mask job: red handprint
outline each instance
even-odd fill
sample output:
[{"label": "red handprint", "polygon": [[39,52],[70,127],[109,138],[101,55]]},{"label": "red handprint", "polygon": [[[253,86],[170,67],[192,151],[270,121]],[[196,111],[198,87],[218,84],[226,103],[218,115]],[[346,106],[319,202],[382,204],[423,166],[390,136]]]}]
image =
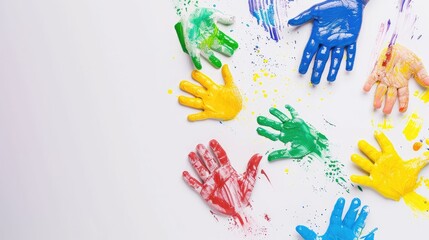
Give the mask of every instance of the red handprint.
[{"label": "red handprint", "polygon": [[200,194],[201,196],[213,210],[219,213],[234,217],[239,220],[242,226],[244,223],[241,210],[245,207],[249,205],[250,196],[256,180],[257,170],[259,164],[262,156],[258,154],[253,155],[249,161],[246,170],[243,174],[239,175],[231,165],[225,151],[216,140],[211,140],[209,143],[212,153],[201,144],[197,145],[196,152],[190,152],[188,156],[191,164],[202,181],[200,181],[193,177],[186,171],[183,172],[183,177],[187,184]]}]

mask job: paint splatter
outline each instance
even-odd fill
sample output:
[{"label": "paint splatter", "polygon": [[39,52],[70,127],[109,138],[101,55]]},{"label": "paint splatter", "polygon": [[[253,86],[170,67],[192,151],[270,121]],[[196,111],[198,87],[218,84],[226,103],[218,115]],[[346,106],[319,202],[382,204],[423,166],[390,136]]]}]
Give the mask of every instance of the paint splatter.
[{"label": "paint splatter", "polygon": [[420,150],[423,145],[423,143],[419,141],[420,142],[415,142],[413,145],[413,150],[416,151]]},{"label": "paint splatter", "polygon": [[283,23],[286,22],[283,18],[288,16],[286,11],[288,4],[288,0],[248,0],[249,10],[253,17],[256,18],[258,24],[262,26],[265,30],[267,32],[270,34],[270,38],[278,42],[282,37],[282,30],[284,27]]},{"label": "paint splatter", "polygon": [[271,183],[270,179],[266,173],[262,168],[261,170],[261,174],[265,176],[269,183],[271,184]]},{"label": "paint splatter", "polygon": [[393,124],[391,120],[392,119],[387,118],[383,118],[383,121],[377,124],[378,128],[385,130],[389,130],[394,128]]},{"label": "paint splatter", "polygon": [[429,101],[429,90],[427,90],[422,93],[420,95],[418,91],[415,92],[414,96],[415,96],[421,100],[425,103],[428,103]]},{"label": "paint splatter", "polygon": [[405,127],[403,131],[403,133],[407,140],[409,141],[413,140],[418,137],[419,134],[422,128],[423,123],[423,119],[419,117],[419,115],[415,112],[409,116]]},{"label": "paint splatter", "polygon": [[264,214],[264,217],[266,221],[270,222],[271,220],[271,218],[267,215],[269,214]]},{"label": "paint splatter", "polygon": [[173,95],[173,90],[172,89],[168,89],[167,93],[171,95],[172,93]]},{"label": "paint splatter", "polygon": [[192,11],[193,9],[198,8],[199,4],[199,0],[173,0],[174,7],[178,16],[182,16],[182,14],[188,13]]}]

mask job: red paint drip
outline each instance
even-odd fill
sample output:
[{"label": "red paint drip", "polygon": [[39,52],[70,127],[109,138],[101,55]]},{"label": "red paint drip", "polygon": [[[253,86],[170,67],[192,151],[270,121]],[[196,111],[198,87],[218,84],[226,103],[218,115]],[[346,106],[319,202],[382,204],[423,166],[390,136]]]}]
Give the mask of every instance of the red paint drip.
[{"label": "red paint drip", "polygon": [[261,174],[262,174],[266,177],[270,184],[271,184],[271,182],[268,176],[264,170],[262,168],[261,170]]},{"label": "red paint drip", "polygon": [[264,218],[269,222],[271,221],[271,218],[267,215],[269,214],[264,214]]}]

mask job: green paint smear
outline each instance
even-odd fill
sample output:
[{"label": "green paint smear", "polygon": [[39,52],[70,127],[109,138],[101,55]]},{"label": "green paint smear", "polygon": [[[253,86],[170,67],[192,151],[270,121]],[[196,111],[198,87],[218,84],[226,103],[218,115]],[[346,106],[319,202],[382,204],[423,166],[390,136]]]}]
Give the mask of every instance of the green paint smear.
[{"label": "green paint smear", "polygon": [[[269,162],[282,159],[292,159],[297,162],[300,162],[304,160],[310,163],[316,158],[324,163],[325,176],[333,182],[335,182],[344,188],[348,192],[347,182],[342,171],[344,165],[338,160],[331,157],[329,149],[329,142],[326,136],[318,131],[312,126],[299,117],[297,112],[289,105],[284,106],[288,110],[290,117],[276,108],[270,108],[269,112],[278,119],[276,120],[269,119],[263,116],[259,116],[257,119],[258,124],[262,127],[257,127],[258,134],[273,141],[277,141],[278,140],[286,144],[290,144],[289,147],[271,152],[268,157]],[[268,127],[275,131],[274,133],[267,130],[263,127]]]}]

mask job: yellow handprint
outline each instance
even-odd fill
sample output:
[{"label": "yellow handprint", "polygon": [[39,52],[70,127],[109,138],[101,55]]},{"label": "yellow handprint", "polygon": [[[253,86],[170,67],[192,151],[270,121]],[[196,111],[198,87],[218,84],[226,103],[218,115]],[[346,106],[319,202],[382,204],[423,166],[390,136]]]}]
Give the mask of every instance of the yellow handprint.
[{"label": "yellow handprint", "polygon": [[189,115],[188,118],[189,121],[195,121],[208,119],[229,120],[233,119],[242,109],[242,98],[238,89],[234,83],[233,78],[229,70],[228,65],[225,64],[222,68],[222,74],[225,84],[226,85],[219,85],[214,82],[207,76],[198,70],[194,70],[191,77],[203,86],[198,86],[187,81],[180,82],[180,89],[193,95],[194,97],[178,96],[179,103],[189,107],[204,110],[198,113]]},{"label": "yellow handprint", "polygon": [[378,83],[374,99],[374,108],[379,109],[386,98],[383,112],[386,114],[390,114],[397,98],[399,102],[399,108],[400,112],[404,112],[408,109],[409,95],[408,81],[413,77],[422,87],[429,87],[429,76],[423,64],[416,54],[415,54],[405,47],[398,44],[394,44],[383,50],[379,57],[376,65],[364,86],[364,91],[368,92],[377,81]]},{"label": "yellow handprint", "polygon": [[351,181],[357,184],[363,185],[374,189],[385,197],[397,201],[403,198],[408,205],[415,209],[423,211],[429,211],[429,201],[416,193],[415,190],[418,186],[418,174],[429,162],[429,154],[427,151],[423,157],[414,158],[405,162],[397,153],[389,139],[382,133],[382,132],[376,131],[374,135],[382,150],[379,151],[364,140],[358,141],[358,147],[367,157],[356,154],[351,155],[352,161],[365,171],[369,173],[369,176],[363,176],[351,175]]}]

